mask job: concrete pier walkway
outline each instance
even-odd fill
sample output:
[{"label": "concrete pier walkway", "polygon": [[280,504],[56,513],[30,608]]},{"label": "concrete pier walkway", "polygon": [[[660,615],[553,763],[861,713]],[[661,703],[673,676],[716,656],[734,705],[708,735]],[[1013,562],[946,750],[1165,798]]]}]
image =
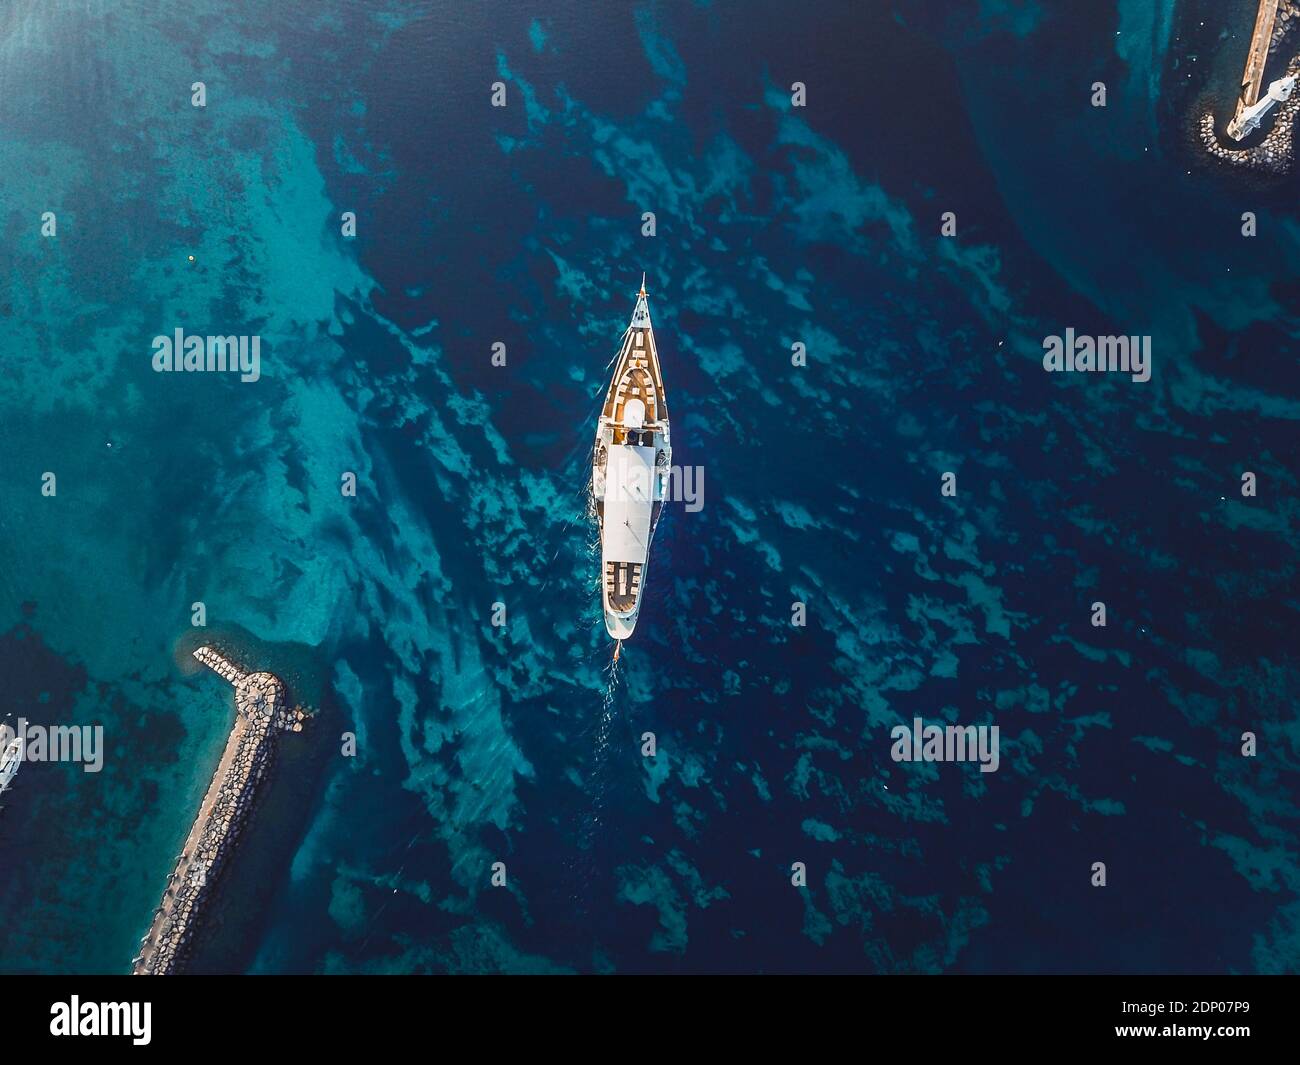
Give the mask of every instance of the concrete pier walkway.
[{"label": "concrete pier walkway", "polygon": [[1249,48],[1234,119],[1236,121],[1244,109],[1253,105],[1258,101],[1263,83],[1265,67],[1268,59],[1280,0],[1259,0],[1255,24]]},{"label": "concrete pier walkway", "polygon": [[247,673],[212,648],[203,646],[193,656],[235,687],[236,720],[225,748],[152,921],[133,963],[132,973],[162,975],[176,972],[192,945],[194,932],[205,902],[250,813],[257,786],[266,775],[279,731],[301,731],[303,712],[289,708],[283,683],[270,673]]},{"label": "concrete pier walkway", "polygon": [[1258,101],[1271,62],[1274,77],[1300,76],[1300,54],[1294,54],[1288,63],[1282,57],[1289,53],[1289,41],[1300,24],[1300,9],[1295,0],[1258,0],[1258,7],[1235,112],[1226,129],[1227,140],[1220,136],[1216,119],[1209,109],[1200,115],[1199,132],[1202,145],[1210,156],[1233,167],[1272,176],[1288,174],[1293,168],[1295,160],[1294,130],[1300,110],[1300,92],[1292,92],[1290,99],[1275,105],[1264,122],[1271,125],[1263,137],[1249,147],[1240,147],[1237,138],[1242,133],[1241,118],[1244,111]]}]

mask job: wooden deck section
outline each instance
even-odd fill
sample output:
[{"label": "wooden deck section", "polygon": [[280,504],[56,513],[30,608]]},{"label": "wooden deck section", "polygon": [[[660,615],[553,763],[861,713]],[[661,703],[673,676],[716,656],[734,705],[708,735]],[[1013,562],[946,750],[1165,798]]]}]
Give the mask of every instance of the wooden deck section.
[{"label": "wooden deck section", "polygon": [[[634,323],[625,334],[624,341],[602,410],[602,419],[617,426],[622,426],[626,401],[632,398],[640,399],[646,408],[645,428],[650,429],[668,418],[663,383],[652,328],[648,325],[642,329]],[[644,299],[644,290],[638,295]]]}]

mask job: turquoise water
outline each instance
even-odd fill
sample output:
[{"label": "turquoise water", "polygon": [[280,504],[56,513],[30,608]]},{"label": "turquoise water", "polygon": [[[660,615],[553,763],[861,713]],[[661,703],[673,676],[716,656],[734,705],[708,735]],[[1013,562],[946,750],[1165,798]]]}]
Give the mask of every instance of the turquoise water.
[{"label": "turquoise water", "polygon": [[[311,670],[357,745],[284,800],[303,809],[245,869],[263,914],[229,964],[252,971],[1294,971],[1297,953],[1295,472],[1297,219],[1286,192],[1232,184],[1187,153],[1183,118],[1236,61],[1227,15],[1193,3],[726,4],[549,5],[345,2],[261,6],[195,3],[47,3],[0,14],[1,381],[0,680],[28,719],[103,724],[109,749],[103,773],[29,764],[0,814],[0,971],[126,971],[225,739],[232,709],[217,678],[181,669],[194,602],[262,668]],[[674,459],[706,468],[703,511],[670,510],[658,533],[642,622],[613,673],[599,612],[585,466],[605,372],[644,269],[673,413]],[[1038,366],[1042,337],[1067,328],[1153,336],[1152,382],[1048,379]],[[1001,726],[1002,768],[893,764],[888,730],[914,716]],[[152,372],[150,340],[174,330],[262,337],[261,380]],[[1097,77],[1111,86],[1104,113],[1085,105]],[[1260,213],[1260,238],[1239,237],[1243,209]],[[1259,474],[1260,496],[1240,498],[1240,470]],[[958,239],[937,236],[941,211],[957,212]],[[1238,755],[1244,729],[1259,733],[1260,757]],[[1086,621],[1096,598],[1109,603],[1105,631]],[[957,498],[939,496],[941,472],[958,473]],[[792,81],[808,84],[809,107],[790,107]],[[790,627],[792,601],[808,604],[808,628]],[[1096,860],[1110,870],[1104,892],[1088,886]],[[790,886],[793,861],[808,865],[808,889]]]}]

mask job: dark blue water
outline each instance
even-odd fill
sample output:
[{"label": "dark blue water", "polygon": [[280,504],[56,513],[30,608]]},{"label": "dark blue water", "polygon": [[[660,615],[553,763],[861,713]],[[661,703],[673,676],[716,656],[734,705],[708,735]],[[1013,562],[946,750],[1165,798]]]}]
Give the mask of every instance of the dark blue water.
[{"label": "dark blue water", "polygon": [[[341,747],[323,729],[356,732],[358,756],[286,757],[280,773],[302,775],[242,875],[258,879],[256,909],[224,956],[250,971],[1294,971],[1297,965],[1296,622],[1297,221],[1288,191],[1209,170],[1188,143],[1195,113],[1230,93],[1251,13],[1197,3],[744,3],[462,5],[355,1],[302,5],[64,4],[0,15],[0,267],[6,275],[0,533],[0,675],[15,710],[33,719],[104,724],[105,770],[28,764],[0,814],[0,970],[125,971],[225,739],[230,705],[216,678],[181,671],[193,602],[261,668],[313,672],[329,691],[310,751]],[[672,507],[659,527],[639,629],[611,670],[585,493],[590,443],[607,369],[644,270],[672,412],[675,462],[704,468],[704,508]],[[149,339],[177,328],[264,338],[260,382],[153,373]],[[999,726],[1001,767],[894,763],[889,729],[912,718]],[[1152,337],[1153,379],[1043,373],[1042,338],[1065,331]],[[1243,210],[1258,212],[1259,237],[1240,236]],[[39,237],[45,210],[59,215],[58,238]],[[357,237],[340,236],[341,212],[357,212]]]}]

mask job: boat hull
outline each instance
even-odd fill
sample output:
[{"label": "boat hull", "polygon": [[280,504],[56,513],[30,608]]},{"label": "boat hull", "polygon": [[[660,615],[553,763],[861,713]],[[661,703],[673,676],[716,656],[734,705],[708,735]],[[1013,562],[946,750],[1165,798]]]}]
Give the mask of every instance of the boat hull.
[{"label": "boat hull", "polygon": [[671,453],[666,399],[643,285],[630,325],[625,333],[597,429],[593,462],[592,491],[601,532],[601,575],[602,607],[608,635],[619,641],[629,638],[635,630],[648,571],[650,547],[666,495]]}]

